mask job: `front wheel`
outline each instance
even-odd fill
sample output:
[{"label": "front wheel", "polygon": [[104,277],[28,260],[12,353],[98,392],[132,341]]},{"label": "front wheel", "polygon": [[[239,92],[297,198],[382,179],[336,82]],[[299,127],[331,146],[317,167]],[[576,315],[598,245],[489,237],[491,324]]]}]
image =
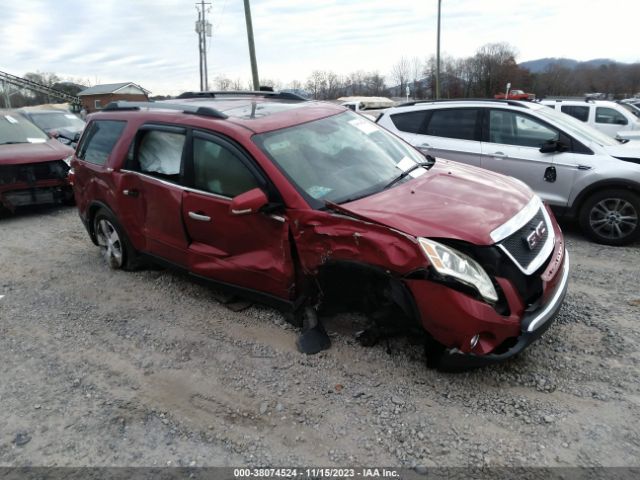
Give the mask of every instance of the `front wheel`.
[{"label": "front wheel", "polygon": [[579,220],[580,226],[586,236],[599,243],[616,246],[628,244],[640,238],[640,197],[634,193],[626,190],[606,190],[594,194],[586,200],[580,211]]},{"label": "front wheel", "polygon": [[107,265],[113,269],[120,269],[131,270],[135,268],[136,260],[136,254],[128,239],[113,214],[109,211],[105,209],[100,209],[94,217],[94,228],[95,236],[103,257]]}]

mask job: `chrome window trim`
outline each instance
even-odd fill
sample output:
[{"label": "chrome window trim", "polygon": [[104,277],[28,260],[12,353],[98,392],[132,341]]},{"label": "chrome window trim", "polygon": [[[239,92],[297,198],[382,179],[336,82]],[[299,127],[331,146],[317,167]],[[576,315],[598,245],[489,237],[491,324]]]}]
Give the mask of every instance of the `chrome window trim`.
[{"label": "chrome window trim", "polygon": [[201,194],[207,195],[216,198],[231,201],[233,197],[230,197],[189,187],[180,184],[167,181],[151,175],[136,171],[129,170],[125,169],[121,169],[120,172],[135,174],[143,177],[151,179],[160,183],[166,185],[179,188],[185,191]]},{"label": "chrome window trim", "polygon": [[525,207],[513,217],[505,223],[494,230],[489,234],[494,243],[497,243],[508,237],[520,229],[529,222],[541,207],[546,213],[539,195],[534,195],[533,197]]}]

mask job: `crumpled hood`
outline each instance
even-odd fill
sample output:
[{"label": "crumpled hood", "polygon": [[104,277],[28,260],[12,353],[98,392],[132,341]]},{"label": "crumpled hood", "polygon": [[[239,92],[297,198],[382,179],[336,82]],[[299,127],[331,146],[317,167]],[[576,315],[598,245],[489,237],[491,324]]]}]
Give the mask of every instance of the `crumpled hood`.
[{"label": "crumpled hood", "polygon": [[531,189],[513,178],[474,167],[439,159],[431,169],[418,178],[368,197],[344,204],[339,206],[359,216],[414,236],[457,239],[479,245],[490,245],[494,243],[490,236],[491,232],[509,220],[527,205],[534,195]]},{"label": "crumpled hood", "polygon": [[64,145],[60,142],[56,140],[50,139],[43,143],[27,143],[0,145],[0,165],[12,165],[38,163],[63,159],[73,154],[74,150]]}]

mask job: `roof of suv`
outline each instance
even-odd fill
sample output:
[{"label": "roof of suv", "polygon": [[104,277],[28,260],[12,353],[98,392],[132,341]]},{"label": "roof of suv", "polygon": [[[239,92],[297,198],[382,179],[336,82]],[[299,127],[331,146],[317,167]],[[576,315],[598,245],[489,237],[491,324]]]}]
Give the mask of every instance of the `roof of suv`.
[{"label": "roof of suv", "polygon": [[195,92],[192,97],[180,98],[156,102],[114,102],[108,105],[102,112],[153,111],[154,115],[161,114],[174,115],[178,112],[215,119],[228,121],[248,129],[256,133],[261,133],[291,126],[343,112],[347,109],[337,105],[322,102],[308,101],[294,95],[280,94],[268,92]]},{"label": "roof of suv", "polygon": [[542,107],[537,102],[513,100],[506,100],[482,98],[462,98],[460,99],[424,100],[404,103],[390,109],[389,111],[400,109],[407,107],[417,107],[424,106],[446,108],[450,105],[453,106],[482,106],[487,108],[498,105],[508,107],[512,107],[535,110]]}]

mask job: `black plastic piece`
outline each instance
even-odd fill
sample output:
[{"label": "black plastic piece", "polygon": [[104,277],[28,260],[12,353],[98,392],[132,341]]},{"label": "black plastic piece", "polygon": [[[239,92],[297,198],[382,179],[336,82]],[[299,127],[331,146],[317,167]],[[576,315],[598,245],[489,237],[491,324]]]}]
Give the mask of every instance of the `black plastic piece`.
[{"label": "black plastic piece", "polygon": [[526,100],[508,100],[502,99],[480,98],[453,98],[455,99],[421,100],[403,103],[396,106],[400,107],[407,106],[411,106],[419,104],[430,103],[462,102],[466,101],[481,102],[491,102],[498,103],[507,104],[511,106],[519,107],[528,109],[529,107]]},{"label": "black plastic piece", "polygon": [[238,96],[236,97],[249,96],[263,97],[265,98],[287,100],[304,101],[308,101],[308,99],[300,95],[290,92],[258,91],[195,91],[197,92],[189,91],[182,93],[175,98],[180,99],[206,98],[211,99],[225,96],[229,97]]},{"label": "black plastic piece", "polygon": [[139,102],[117,101],[108,104],[102,111],[127,111],[140,110],[143,108],[173,110],[180,111],[184,113],[210,117],[214,118],[225,119],[229,117],[227,115],[213,108],[199,105],[174,103],[160,102]]}]

